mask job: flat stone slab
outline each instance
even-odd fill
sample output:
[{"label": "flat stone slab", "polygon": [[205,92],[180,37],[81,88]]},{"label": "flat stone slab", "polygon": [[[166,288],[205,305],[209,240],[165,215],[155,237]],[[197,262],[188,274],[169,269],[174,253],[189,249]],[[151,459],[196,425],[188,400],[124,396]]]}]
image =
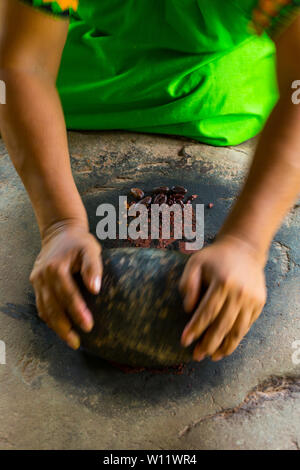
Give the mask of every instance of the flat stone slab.
[{"label": "flat stone slab", "polygon": [[[2,141],[0,141],[0,231],[1,235],[0,256],[0,340],[6,344],[6,364],[0,364],[0,449],[259,449],[300,449],[300,369],[294,343],[300,339],[300,257],[299,242],[300,212],[299,205],[294,206],[274,240],[266,270],[269,293],[268,302],[262,315],[234,354],[218,363],[207,360],[187,366],[179,373],[172,369],[167,373],[144,372],[137,374],[126,374],[103,361],[69,349],[36,317],[34,299],[28,278],[40,244],[38,231],[28,197],[13,168]],[[251,141],[234,148],[215,148],[184,139],[122,132],[93,132],[89,133],[69,133],[73,172],[89,213],[92,232],[97,221],[95,210],[100,203],[115,199],[120,194],[126,195],[133,185],[148,189],[161,184],[184,184],[191,194],[199,194],[199,203],[214,203],[213,209],[205,210],[205,243],[211,243],[238,192],[250,162],[255,143]]]}]

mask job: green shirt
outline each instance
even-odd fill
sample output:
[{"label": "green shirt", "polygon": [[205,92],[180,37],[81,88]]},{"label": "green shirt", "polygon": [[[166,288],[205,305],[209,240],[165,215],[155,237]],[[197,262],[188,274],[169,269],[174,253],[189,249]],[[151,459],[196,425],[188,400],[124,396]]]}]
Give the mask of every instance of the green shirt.
[{"label": "green shirt", "polygon": [[253,9],[258,2],[253,0],[80,0],[77,11],[67,9],[63,11],[55,1],[46,3],[41,0],[25,0],[35,6],[58,15],[68,15],[70,19],[69,33],[63,54],[57,85],[64,111],[67,127],[71,129],[120,129],[145,132],[181,135],[214,145],[235,145],[252,137],[260,131],[278,97],[274,60],[275,46],[266,32],[261,37],[250,31],[249,24]]}]

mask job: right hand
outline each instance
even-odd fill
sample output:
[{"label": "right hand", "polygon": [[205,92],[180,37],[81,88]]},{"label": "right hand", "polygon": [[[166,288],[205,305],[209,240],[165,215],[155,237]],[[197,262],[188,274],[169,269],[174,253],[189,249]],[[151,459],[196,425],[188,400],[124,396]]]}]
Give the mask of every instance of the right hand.
[{"label": "right hand", "polygon": [[30,278],[35,291],[36,301],[39,317],[52,329],[73,349],[78,349],[80,345],[80,339],[78,333],[73,329],[74,325],[89,333],[93,327],[93,318],[72,276],[73,273],[80,272],[85,286],[94,294],[98,294],[101,286],[102,266],[100,255],[102,248],[93,235],[89,233],[88,229],[78,224],[68,224],[63,222],[48,229],[42,241],[42,248],[35,262]]}]

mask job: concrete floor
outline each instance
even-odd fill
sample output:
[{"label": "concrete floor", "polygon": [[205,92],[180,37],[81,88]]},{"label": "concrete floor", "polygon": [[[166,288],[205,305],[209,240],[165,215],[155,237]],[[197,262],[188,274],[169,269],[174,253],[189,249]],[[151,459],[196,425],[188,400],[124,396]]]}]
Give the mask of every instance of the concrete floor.
[{"label": "concrete floor", "polygon": [[[0,237],[0,339],[6,343],[6,365],[0,363],[0,449],[281,449],[300,449],[300,366],[293,361],[293,342],[300,339],[300,255],[299,244],[300,210],[297,204],[287,217],[273,244],[267,269],[269,297],[263,314],[234,354],[219,363],[205,362],[187,366],[181,375],[149,373],[125,374],[113,368],[103,361],[89,358],[82,353],[71,351],[36,318],[32,293],[28,277],[39,248],[39,237],[29,200],[12,166],[2,141],[0,141]],[[183,139],[139,134],[105,132],[101,133],[70,133],[69,137],[74,175],[90,215],[92,230],[95,230],[95,206],[119,193],[126,194],[131,186],[152,187],[157,184],[183,182],[192,193],[197,192],[202,203],[214,202],[214,209],[206,211],[205,226],[206,243],[212,240],[237,193],[253,151],[254,143],[250,142],[235,148],[214,148]]]}]

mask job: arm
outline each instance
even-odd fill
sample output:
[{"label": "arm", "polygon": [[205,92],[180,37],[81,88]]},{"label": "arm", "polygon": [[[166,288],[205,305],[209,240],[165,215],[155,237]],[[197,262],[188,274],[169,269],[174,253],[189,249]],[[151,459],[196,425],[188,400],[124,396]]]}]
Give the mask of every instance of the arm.
[{"label": "arm", "polygon": [[[182,277],[181,285],[186,311],[191,312],[197,308],[182,337],[182,342],[185,346],[202,337],[195,348],[194,354],[195,360],[201,360],[207,355],[216,361],[233,352],[260,314],[266,301],[264,270],[271,241],[287,211],[291,208],[300,191],[300,106],[294,105],[291,99],[292,92],[291,85],[293,81],[300,78],[300,16],[277,41],[277,70],[280,98],[269,119],[262,133],[247,180],[237,201],[213,245],[192,256]],[[198,302],[201,282],[208,287],[205,296]]]},{"label": "arm", "polygon": [[14,165],[22,180],[31,200],[37,218],[42,240],[42,248],[34,267],[31,277],[34,286],[39,314],[71,347],[79,347],[79,337],[72,328],[74,322],[88,332],[92,326],[92,317],[78,291],[72,278],[72,272],[81,270],[85,282],[91,291],[97,292],[99,288],[101,269],[99,258],[100,247],[96,240],[89,233],[86,213],[73,179],[70,165],[66,129],[62,109],[56,87],[56,80],[62,53],[68,30],[68,21],[56,18],[36,10],[16,0],[2,0],[0,8],[0,64],[1,78],[5,81],[7,90],[6,105],[0,105],[0,120],[1,132]]}]

